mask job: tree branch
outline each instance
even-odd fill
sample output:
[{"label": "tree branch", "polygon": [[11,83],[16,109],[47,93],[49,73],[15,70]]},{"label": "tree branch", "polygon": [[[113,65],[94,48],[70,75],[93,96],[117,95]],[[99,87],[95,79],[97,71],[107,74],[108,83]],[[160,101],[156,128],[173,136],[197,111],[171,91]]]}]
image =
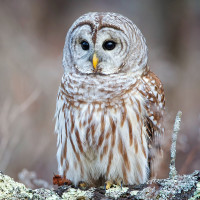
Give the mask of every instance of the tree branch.
[{"label": "tree branch", "polygon": [[182,113],[181,111],[177,111],[179,112],[177,113],[174,125],[173,133],[172,134],[172,138],[171,153],[170,167],[169,178],[172,178],[176,176],[177,174],[176,167],[175,167],[176,151],[176,147],[177,135],[180,129],[180,126]]}]

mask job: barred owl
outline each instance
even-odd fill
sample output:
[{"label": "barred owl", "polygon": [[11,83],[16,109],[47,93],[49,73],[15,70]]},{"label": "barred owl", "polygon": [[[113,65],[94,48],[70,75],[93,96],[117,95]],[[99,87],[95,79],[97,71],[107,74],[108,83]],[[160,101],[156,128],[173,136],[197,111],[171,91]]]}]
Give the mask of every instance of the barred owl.
[{"label": "barred owl", "polygon": [[59,174],[64,178],[69,179],[75,185],[84,182],[91,186],[95,186],[103,184],[103,182],[110,181],[114,183],[133,184],[144,183],[149,177],[151,170],[150,166],[154,160],[155,154],[160,148],[159,138],[164,133],[163,122],[163,113],[165,101],[163,88],[159,79],[154,73],[150,71],[147,65],[147,48],[145,39],[140,31],[133,22],[120,14],[110,13],[100,13],[94,12],[83,15],[75,21],[69,30],[66,38],[63,53],[63,60],[64,74],[62,78],[58,93],[55,117],[56,118],[55,131],[57,135],[57,157]]}]

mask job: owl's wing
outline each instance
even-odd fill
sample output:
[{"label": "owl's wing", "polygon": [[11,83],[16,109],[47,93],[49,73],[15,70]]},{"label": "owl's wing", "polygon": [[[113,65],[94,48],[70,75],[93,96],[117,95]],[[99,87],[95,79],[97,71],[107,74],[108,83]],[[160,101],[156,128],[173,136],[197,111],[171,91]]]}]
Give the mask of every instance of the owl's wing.
[{"label": "owl's wing", "polygon": [[163,116],[165,105],[165,99],[163,87],[161,82],[157,76],[152,72],[151,71],[147,71],[142,77],[142,82],[143,87],[142,90],[138,89],[139,92],[144,96],[145,100],[145,110],[143,118],[144,125],[146,129],[147,133],[149,149],[149,164],[152,169],[152,163],[157,154],[157,153],[161,152],[161,148],[160,143],[161,137],[164,133],[163,120]]}]

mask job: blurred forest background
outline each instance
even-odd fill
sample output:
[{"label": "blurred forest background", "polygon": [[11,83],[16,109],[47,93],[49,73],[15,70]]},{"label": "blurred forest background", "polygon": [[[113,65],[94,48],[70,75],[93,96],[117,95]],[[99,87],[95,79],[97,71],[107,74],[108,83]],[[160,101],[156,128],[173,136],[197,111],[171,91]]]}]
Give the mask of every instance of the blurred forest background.
[{"label": "blurred forest background", "polygon": [[[146,39],[149,50],[149,64],[151,68],[163,82],[166,96],[166,134],[164,140],[164,157],[158,171],[158,178],[168,177],[169,153],[171,134],[175,117],[178,110],[183,110],[181,129],[178,139],[178,150],[176,164],[179,174],[190,173],[196,169],[200,169],[200,56],[200,0],[170,0],[166,1],[154,0],[95,0],[72,1],[58,0],[36,0],[32,1],[22,0],[0,0],[0,125],[0,170],[16,179],[20,178],[19,173],[24,169],[35,172],[39,178],[43,179],[52,184],[53,173],[57,174],[56,147],[56,136],[54,132],[54,114],[58,87],[63,73],[62,62],[62,51],[66,34],[73,21],[83,14],[90,11],[110,11],[120,13],[128,17],[139,27]],[[23,176],[35,177],[33,172]]]}]

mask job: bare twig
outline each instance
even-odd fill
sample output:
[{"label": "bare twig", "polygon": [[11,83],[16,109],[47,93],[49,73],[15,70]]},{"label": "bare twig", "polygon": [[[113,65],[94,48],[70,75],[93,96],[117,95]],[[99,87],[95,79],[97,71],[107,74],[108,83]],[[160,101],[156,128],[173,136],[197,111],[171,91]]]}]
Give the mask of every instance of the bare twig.
[{"label": "bare twig", "polygon": [[182,113],[181,111],[177,111],[179,112],[177,113],[174,125],[174,127],[172,135],[172,139],[171,152],[170,167],[169,178],[174,178],[177,174],[176,167],[175,167],[176,151],[176,147],[177,135],[180,129],[180,125]]}]

